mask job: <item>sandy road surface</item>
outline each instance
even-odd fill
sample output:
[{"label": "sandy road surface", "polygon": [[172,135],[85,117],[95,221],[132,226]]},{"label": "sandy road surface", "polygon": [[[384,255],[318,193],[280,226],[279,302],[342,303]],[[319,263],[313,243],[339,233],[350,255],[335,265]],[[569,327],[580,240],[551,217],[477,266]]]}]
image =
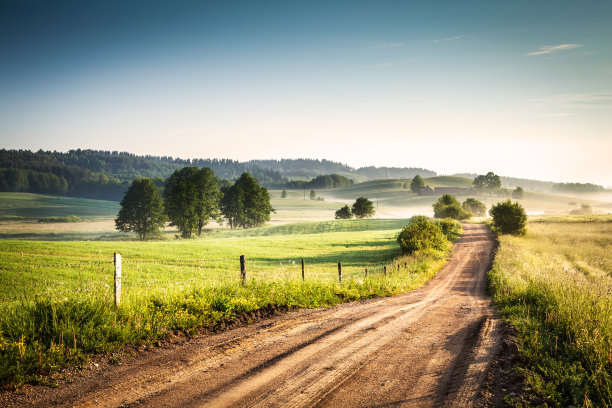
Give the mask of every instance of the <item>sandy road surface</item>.
[{"label": "sandy road surface", "polygon": [[178,347],[161,348],[138,358],[125,358],[122,365],[95,370],[58,389],[46,389],[15,397],[11,404],[32,406],[161,407],[291,407],[314,406],[327,407],[404,406],[409,407],[474,406],[498,341],[497,319],[493,318],[486,292],[486,273],[492,258],[493,241],[486,227],[481,225],[466,225],[464,235],[455,247],[453,257],[438,275],[422,288],[405,295],[343,305],[333,308],[289,313],[215,335],[203,336]]}]

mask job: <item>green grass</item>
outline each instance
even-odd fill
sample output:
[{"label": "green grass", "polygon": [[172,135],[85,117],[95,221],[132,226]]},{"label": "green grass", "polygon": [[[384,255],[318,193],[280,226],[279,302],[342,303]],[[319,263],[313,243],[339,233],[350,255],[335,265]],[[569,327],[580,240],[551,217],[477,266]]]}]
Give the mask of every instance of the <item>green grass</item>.
[{"label": "green grass", "polygon": [[472,187],[473,180],[469,178],[454,176],[438,176],[424,179],[425,184],[431,187],[461,187],[468,188]]},{"label": "green grass", "polygon": [[115,218],[119,210],[119,202],[64,197],[57,197],[26,193],[0,193],[0,220],[10,219],[28,221],[38,221],[38,219],[49,217],[66,217],[70,215],[83,218]]},{"label": "green grass", "polygon": [[612,406],[612,216],[559,216],[551,218],[542,217],[528,223],[528,235],[524,237],[500,236],[500,244],[490,276],[490,283],[495,304],[517,329],[521,342],[521,350],[526,358],[520,369],[526,379],[532,399],[511,401],[517,406],[534,405],[563,407],[568,406]]},{"label": "green grass", "polygon": [[[177,330],[193,333],[204,328],[221,328],[226,321],[260,309],[307,308],[329,306],[343,302],[406,292],[422,285],[443,265],[446,253],[423,253],[415,257],[400,258],[395,238],[402,220],[348,220],[329,223],[312,223],[264,228],[267,235],[260,235],[254,230],[227,232],[203,239],[148,242],[84,242],[0,241],[0,383],[34,381],[38,375],[69,365],[81,364],[92,354],[116,350],[125,344],[149,342],[167,337]],[[123,293],[121,306],[116,310],[112,303],[113,269],[112,252],[121,252],[123,259]],[[245,255],[247,263],[247,286],[240,286],[239,255]],[[302,283],[300,262],[303,257],[306,263],[306,280]],[[343,265],[343,284],[338,283],[337,262]],[[389,266],[389,276],[383,276],[383,266]],[[366,266],[370,272],[368,278],[363,278]],[[402,272],[397,274],[397,264],[402,265]]]}]

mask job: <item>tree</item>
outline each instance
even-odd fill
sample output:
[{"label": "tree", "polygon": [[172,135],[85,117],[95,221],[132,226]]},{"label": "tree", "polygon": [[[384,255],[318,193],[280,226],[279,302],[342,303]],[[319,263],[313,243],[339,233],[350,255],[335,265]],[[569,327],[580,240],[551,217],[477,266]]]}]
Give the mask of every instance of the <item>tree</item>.
[{"label": "tree", "polygon": [[116,229],[122,232],[129,232],[133,231],[138,233],[139,239],[144,241],[152,236],[159,234],[159,229],[164,226],[166,218],[162,200],[158,190],[152,180],[145,178],[133,180],[120,204],[121,208],[115,221]]},{"label": "tree", "polygon": [[397,238],[398,243],[401,249],[404,254],[412,254],[417,251],[431,249],[440,250],[444,249],[448,242],[440,226],[428,217],[420,215],[411,218],[410,222],[400,233]]},{"label": "tree", "polygon": [[283,189],[281,194],[281,198],[287,198],[287,193],[286,189]]},{"label": "tree", "polygon": [[316,194],[315,190],[311,190],[309,196],[310,200],[315,200],[316,198]]},{"label": "tree", "polygon": [[205,167],[197,172],[194,176],[193,183],[195,184],[196,200],[195,204],[196,208],[196,213],[198,221],[197,228],[197,233],[200,237],[203,228],[211,219],[220,220],[221,216],[219,206],[221,195],[216,177],[212,169]]},{"label": "tree", "polygon": [[203,227],[207,224],[209,220],[219,218],[219,206],[220,194],[217,181],[213,171],[208,168],[199,169],[194,166],[188,166],[174,172],[166,182],[164,192],[166,210],[172,226],[177,226],[183,237],[190,237],[195,230],[200,235]]},{"label": "tree", "polygon": [[518,202],[513,203],[508,199],[507,201],[501,202],[491,207],[489,214],[493,219],[493,226],[496,231],[502,234],[522,235],[526,235],[526,226],[527,216],[525,210]]},{"label": "tree", "polygon": [[523,199],[524,197],[524,190],[522,187],[518,186],[517,188],[512,191],[512,198],[517,199]]},{"label": "tree", "polygon": [[418,194],[425,186],[424,180],[418,175],[416,175],[412,180],[410,185],[410,189],[413,193]]},{"label": "tree", "polygon": [[437,202],[433,204],[434,214],[434,218],[451,218],[461,220],[470,218],[472,214],[463,209],[460,204],[458,200],[452,195],[448,194],[444,194]]},{"label": "tree", "polygon": [[355,217],[360,218],[368,218],[374,215],[375,211],[373,202],[368,199],[364,197],[359,197],[355,202],[352,207],[352,213]]},{"label": "tree", "polygon": [[270,220],[270,213],[275,212],[270,203],[270,197],[267,189],[259,184],[257,180],[247,172],[244,172],[234,185],[223,190],[224,195],[221,201],[221,212],[228,220],[231,229],[240,228],[248,228],[261,225]]},{"label": "tree", "polygon": [[501,181],[500,177],[492,172],[489,172],[485,175],[478,175],[473,181],[473,185],[476,190],[481,191],[486,193],[490,193],[495,191],[501,188]]},{"label": "tree", "polygon": [[342,208],[335,212],[335,219],[348,219],[352,218],[352,214],[351,209],[348,205],[346,205],[342,207]]},{"label": "tree", "polygon": [[486,215],[486,205],[480,201],[473,198],[468,198],[463,202],[462,207],[466,212],[471,212],[474,216],[481,217]]}]

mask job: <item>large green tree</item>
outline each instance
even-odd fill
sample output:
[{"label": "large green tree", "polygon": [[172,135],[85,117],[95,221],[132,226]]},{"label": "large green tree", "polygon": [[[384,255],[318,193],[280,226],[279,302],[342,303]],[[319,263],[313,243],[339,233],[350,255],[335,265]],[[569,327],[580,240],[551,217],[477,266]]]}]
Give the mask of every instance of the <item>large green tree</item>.
[{"label": "large green tree", "polygon": [[424,180],[418,175],[417,175],[411,180],[410,189],[413,193],[418,194],[425,186]]},{"label": "large green tree", "polygon": [[159,235],[159,229],[163,226],[166,219],[162,200],[158,190],[153,181],[147,178],[133,180],[121,202],[121,208],[115,222],[116,228],[122,232],[138,232],[140,240],[145,240],[155,235]]},{"label": "large green tree", "polygon": [[276,211],[271,206],[268,190],[264,187],[249,173],[245,172],[240,177],[231,187],[223,188],[223,195],[220,205],[222,214],[227,219],[231,229],[240,228],[248,228],[262,225],[266,222],[270,220],[271,213]]},{"label": "large green tree", "polygon": [[219,218],[219,206],[220,194],[216,178],[213,171],[207,167],[200,169],[193,166],[188,166],[174,172],[166,181],[164,195],[166,211],[172,225],[178,227],[182,237],[191,237],[195,230],[199,236],[203,228],[209,220]]},{"label": "large green tree", "polygon": [[489,172],[485,175],[478,175],[473,181],[473,186],[476,190],[489,193],[497,191],[501,188],[501,178],[497,175],[492,172]]},{"label": "large green tree", "polygon": [[352,214],[357,218],[368,218],[374,215],[375,211],[373,202],[367,198],[363,197],[359,197],[355,202],[352,207]]}]

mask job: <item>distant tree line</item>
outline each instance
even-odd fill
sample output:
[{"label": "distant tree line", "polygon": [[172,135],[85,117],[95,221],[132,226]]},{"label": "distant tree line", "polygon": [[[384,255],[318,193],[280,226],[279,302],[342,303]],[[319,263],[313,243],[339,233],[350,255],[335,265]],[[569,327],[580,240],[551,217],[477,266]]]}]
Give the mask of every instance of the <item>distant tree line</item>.
[{"label": "distant tree line", "polygon": [[248,228],[261,225],[270,220],[270,215],[274,210],[271,205],[268,191],[248,172],[243,173],[235,183],[218,179],[212,169],[205,167],[188,166],[176,171],[165,181],[163,195],[153,180],[147,178],[137,179],[130,184],[121,202],[121,208],[115,223],[117,229],[123,232],[137,232],[142,241],[159,234],[160,229],[168,220],[171,226],[176,226],[183,237],[188,238],[195,234],[200,235],[211,219],[221,223],[224,218],[231,228]]},{"label": "distant tree line", "polygon": [[563,193],[590,193],[604,191],[606,189],[602,186],[589,183],[555,183],[552,188],[554,192]]},{"label": "distant tree line", "polygon": [[307,189],[305,188],[314,189],[326,189],[343,187],[353,185],[353,180],[343,176],[336,174],[328,174],[324,175],[318,176],[309,181],[297,180],[290,181],[286,185],[287,188],[302,189]]}]

